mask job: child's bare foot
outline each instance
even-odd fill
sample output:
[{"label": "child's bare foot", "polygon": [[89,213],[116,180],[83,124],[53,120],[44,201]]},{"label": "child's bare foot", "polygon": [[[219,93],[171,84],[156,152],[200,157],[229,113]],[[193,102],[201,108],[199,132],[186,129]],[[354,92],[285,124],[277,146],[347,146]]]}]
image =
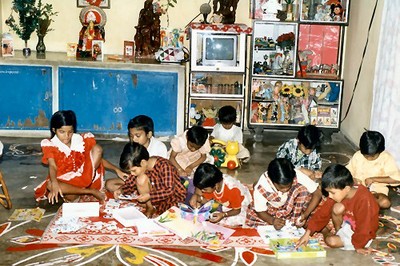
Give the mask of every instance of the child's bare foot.
[{"label": "child's bare foot", "polygon": [[147,208],[145,213],[143,213],[147,216],[145,217],[152,218],[155,213],[156,210],[155,207],[150,207],[152,208]]},{"label": "child's bare foot", "polygon": [[91,193],[95,198],[99,200],[100,204],[103,204],[105,200],[105,195],[106,197],[105,193],[104,193],[100,191],[95,189],[90,189],[92,190]]},{"label": "child's bare foot", "polygon": [[70,195],[64,195],[64,197],[63,198],[66,203],[71,203],[78,202],[80,198],[80,196],[78,195],[68,194]]}]

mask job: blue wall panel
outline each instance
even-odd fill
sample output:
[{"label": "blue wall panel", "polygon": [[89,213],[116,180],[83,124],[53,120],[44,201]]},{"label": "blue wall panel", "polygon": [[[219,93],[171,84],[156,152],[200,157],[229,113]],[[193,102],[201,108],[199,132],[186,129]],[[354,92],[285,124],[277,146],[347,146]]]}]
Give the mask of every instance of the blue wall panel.
[{"label": "blue wall panel", "polygon": [[107,69],[97,69],[79,68],[59,67],[59,109],[70,109],[76,111],[78,122],[78,131],[82,132],[87,131],[95,133],[106,133],[127,134],[127,127],[128,121],[136,115],[143,114],[150,116],[154,120],[155,126],[155,132],[157,136],[173,135],[176,134],[177,121],[178,83],[178,73]]},{"label": "blue wall panel", "polygon": [[52,68],[45,66],[0,65],[0,93],[1,97],[0,112],[0,129],[48,129],[49,125],[49,120],[52,114]]}]

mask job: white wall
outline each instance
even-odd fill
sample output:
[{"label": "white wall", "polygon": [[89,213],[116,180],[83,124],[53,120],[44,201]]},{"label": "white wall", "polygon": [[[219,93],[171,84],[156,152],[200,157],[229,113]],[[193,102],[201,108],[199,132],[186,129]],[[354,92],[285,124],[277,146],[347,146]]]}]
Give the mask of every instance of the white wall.
[{"label": "white wall", "polygon": [[[365,128],[369,129],[371,113],[373,92],[373,86],[376,58],[378,47],[381,18],[383,7],[383,1],[378,1],[378,5],[370,33],[369,40],[361,72],[351,108],[347,117],[341,125],[341,132],[350,139],[354,144],[358,145],[359,139]],[[347,109],[352,94],[367,36],[368,29],[373,10],[376,0],[353,0],[350,4],[349,24],[347,32],[347,37],[345,50],[344,79],[345,80],[344,87],[343,102],[342,106],[343,116]]]},{"label": "white wall", "polygon": [[[143,7],[144,0],[110,0],[111,5],[111,9],[104,9],[107,16],[107,23],[105,27],[106,35],[106,54],[123,54],[123,40],[132,40],[136,32],[135,27],[138,23],[138,16],[140,11]],[[53,4],[54,10],[59,12],[58,16],[54,18],[55,22],[50,26],[55,30],[48,33],[45,39],[45,44],[48,51],[60,51],[65,52],[67,42],[78,42],[79,36],[79,32],[82,26],[79,20],[79,15],[81,8],[76,7],[76,0],[43,0],[43,3],[49,3]],[[177,0],[178,4],[174,7],[169,9],[169,20],[171,28],[182,28],[190,22],[199,12],[199,6],[208,0]],[[11,12],[12,0],[0,0],[1,33],[11,31],[4,21]],[[241,0],[237,10],[236,23],[243,23],[250,25],[248,0]],[[29,42],[29,46],[32,50],[36,47],[37,39],[36,33],[33,33]],[[13,33],[16,49],[23,49],[24,43]],[[167,27],[166,15],[163,15],[161,27]],[[200,21],[201,16],[196,19],[196,22]]]}]

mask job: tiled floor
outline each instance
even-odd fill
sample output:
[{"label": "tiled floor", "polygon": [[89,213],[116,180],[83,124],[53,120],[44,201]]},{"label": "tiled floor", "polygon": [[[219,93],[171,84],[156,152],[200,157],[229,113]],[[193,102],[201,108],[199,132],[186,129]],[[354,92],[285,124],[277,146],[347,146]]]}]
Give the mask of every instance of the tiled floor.
[{"label": "tiled floor", "polygon": [[[38,206],[33,197],[33,189],[47,176],[47,168],[41,165],[40,144],[41,139],[31,138],[8,138],[4,137],[0,140],[5,144],[4,153],[0,163],[0,167],[12,198],[13,207],[10,211],[0,207],[0,223],[6,222],[15,208],[30,208]],[[243,182],[253,184],[266,169],[269,162],[274,156],[278,146],[286,140],[296,136],[296,132],[266,131],[263,135],[263,139],[256,142],[251,134],[246,134],[246,144],[252,155],[250,162],[244,165],[239,170],[227,172],[237,177]],[[269,257],[259,256],[255,265],[267,264],[272,265],[351,265],[370,265],[374,263],[371,257],[358,255],[351,251],[332,250],[330,249],[326,258],[313,259],[279,260]],[[324,168],[330,163],[347,163],[355,149],[341,133],[335,133],[330,144],[322,144],[320,151],[322,155]],[[1,246],[0,251],[1,256],[0,265],[10,265],[23,258],[48,250],[30,251],[25,253],[17,252],[6,252],[6,247],[10,246],[7,240],[12,231],[8,236],[4,235],[0,237]],[[124,142],[102,139],[98,142],[103,146],[105,158],[117,164]],[[215,263],[202,259],[180,254],[172,254],[188,265],[210,265]],[[107,254],[86,265],[122,265],[114,255]],[[215,254],[225,258],[220,265],[232,265],[235,253],[233,250]],[[46,209],[46,213],[54,213],[60,205],[52,206],[42,203],[40,206]],[[57,263],[53,261],[45,265],[69,265],[65,262]],[[113,173],[107,172],[106,178],[114,177]],[[48,255],[47,260],[49,261],[57,256]],[[23,263],[18,265],[27,265]]]}]

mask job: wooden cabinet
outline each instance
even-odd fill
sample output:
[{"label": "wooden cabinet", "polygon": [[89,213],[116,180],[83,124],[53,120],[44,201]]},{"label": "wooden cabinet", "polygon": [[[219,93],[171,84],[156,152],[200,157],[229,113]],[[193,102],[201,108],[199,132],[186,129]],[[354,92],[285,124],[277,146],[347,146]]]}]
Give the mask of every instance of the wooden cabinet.
[{"label": "wooden cabinet", "polygon": [[[49,121],[55,110],[70,109],[76,112],[78,123],[78,131],[83,132],[88,131],[98,134],[127,136],[127,125],[130,119],[137,115],[142,114],[149,115],[155,122],[155,136],[171,136],[182,133],[184,128],[185,74],[185,69],[184,65],[170,64],[162,65],[155,62],[110,62],[77,61],[73,59],[67,59],[65,53],[56,53],[48,52],[45,59],[37,59],[33,56],[26,58],[18,55],[7,58],[0,58],[0,90],[2,97],[2,103],[0,107],[0,135],[43,136],[49,136]],[[12,129],[19,131],[10,133]]]},{"label": "wooden cabinet", "polygon": [[176,115],[178,111],[178,74],[162,72],[93,68],[59,67],[59,108],[75,110],[78,120],[78,129],[81,131],[90,131],[96,133],[126,133],[129,120],[135,116],[141,114],[149,115],[154,121],[157,135],[175,135],[178,123]]}]

